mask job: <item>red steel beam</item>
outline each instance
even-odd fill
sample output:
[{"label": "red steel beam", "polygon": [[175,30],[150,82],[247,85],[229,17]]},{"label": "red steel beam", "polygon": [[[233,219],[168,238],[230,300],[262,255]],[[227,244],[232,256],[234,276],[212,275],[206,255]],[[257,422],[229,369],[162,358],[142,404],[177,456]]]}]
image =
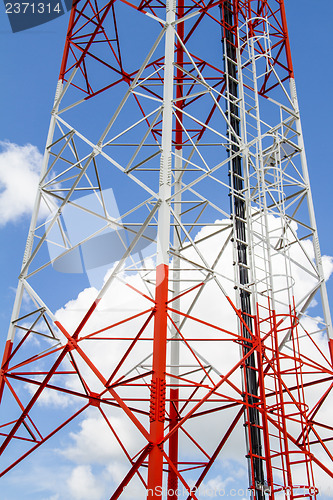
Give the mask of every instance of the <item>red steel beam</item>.
[{"label": "red steel beam", "polygon": [[149,454],[148,469],[148,483],[147,488],[148,494],[148,498],[156,500],[160,499],[159,488],[163,486],[163,447],[164,435],[166,384],[165,376],[166,368],[167,315],[168,285],[168,266],[164,264],[160,264],[157,268],[156,273],[156,307],[154,327],[153,354],[153,374],[151,382],[150,423],[150,430],[151,442],[153,446]]}]

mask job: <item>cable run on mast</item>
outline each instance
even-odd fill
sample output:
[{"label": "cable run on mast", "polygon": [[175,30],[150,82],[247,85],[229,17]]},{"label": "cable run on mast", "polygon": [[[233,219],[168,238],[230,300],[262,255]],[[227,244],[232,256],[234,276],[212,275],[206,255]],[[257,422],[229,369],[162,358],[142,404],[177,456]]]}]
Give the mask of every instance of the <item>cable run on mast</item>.
[{"label": "cable run on mast", "polygon": [[[224,57],[227,91],[227,116],[230,124],[228,132],[230,144],[228,151],[231,157],[229,174],[230,192],[230,211],[234,226],[234,235],[233,242],[236,249],[239,286],[239,299],[242,319],[241,332],[243,337],[251,339],[251,334],[248,332],[253,332],[253,321],[251,315],[251,293],[244,288],[249,284],[249,274],[248,270],[246,214],[247,210],[244,194],[244,183],[241,150],[238,145],[240,141],[240,120],[238,102],[237,59],[235,27],[232,3],[228,0],[221,5]],[[264,499],[264,460],[262,448],[262,436],[259,410],[255,407],[259,400],[255,353],[253,352],[244,362],[243,378],[244,400],[246,404],[244,426],[250,429],[246,431],[248,452],[248,459],[250,482],[256,490],[255,498],[259,500]],[[244,356],[252,349],[252,342],[244,342],[242,348]]]}]

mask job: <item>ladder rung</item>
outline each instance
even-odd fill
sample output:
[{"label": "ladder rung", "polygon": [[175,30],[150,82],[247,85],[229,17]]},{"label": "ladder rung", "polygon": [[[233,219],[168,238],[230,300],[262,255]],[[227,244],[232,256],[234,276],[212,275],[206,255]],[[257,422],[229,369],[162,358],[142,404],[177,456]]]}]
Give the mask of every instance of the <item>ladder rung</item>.
[{"label": "ladder rung", "polygon": [[245,245],[246,246],[248,246],[248,243],[240,239],[236,238],[236,240],[237,242]]}]

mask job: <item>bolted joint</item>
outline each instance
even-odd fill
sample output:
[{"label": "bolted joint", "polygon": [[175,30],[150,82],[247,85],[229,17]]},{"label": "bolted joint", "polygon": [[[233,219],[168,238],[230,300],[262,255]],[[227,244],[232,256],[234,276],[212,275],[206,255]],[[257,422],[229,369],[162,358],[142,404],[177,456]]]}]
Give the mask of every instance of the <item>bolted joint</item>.
[{"label": "bolted joint", "polygon": [[100,395],[98,393],[90,392],[89,397],[89,403],[91,406],[100,407]]},{"label": "bolted joint", "polygon": [[68,340],[67,345],[70,351],[71,351],[77,348],[77,343],[75,339],[71,338],[69,339]]},{"label": "bolted joint", "polygon": [[150,413],[150,421],[157,421],[164,422],[165,418],[165,411],[166,389],[166,381],[160,378],[156,379],[152,379],[151,384],[151,390]]}]

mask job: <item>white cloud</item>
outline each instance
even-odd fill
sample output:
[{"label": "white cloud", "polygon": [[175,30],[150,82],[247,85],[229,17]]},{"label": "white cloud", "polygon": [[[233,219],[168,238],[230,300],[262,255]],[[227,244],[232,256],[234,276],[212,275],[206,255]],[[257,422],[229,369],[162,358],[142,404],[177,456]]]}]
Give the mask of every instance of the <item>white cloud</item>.
[{"label": "white cloud", "polygon": [[325,280],[328,280],[333,271],[333,257],[325,255],[322,257],[324,276]]},{"label": "white cloud", "polygon": [[[99,415],[88,413],[81,422],[79,430],[70,434],[72,443],[63,450],[63,455],[76,464],[104,467],[105,474],[97,476],[102,483],[104,475],[116,483],[120,481],[128,467],[127,460]],[[83,335],[120,320],[129,310],[138,311],[147,308],[147,301],[129,289],[122,283],[115,281],[113,287],[106,294],[98,308],[85,327]],[[231,489],[235,484],[240,488],[247,483],[244,473],[245,457],[246,452],[241,421],[228,440],[223,450],[224,464],[222,468],[223,474],[207,478],[206,487],[213,489]],[[215,283],[211,280],[191,314],[232,331],[236,328],[234,311],[223,303],[223,298]],[[230,424],[233,415],[225,412],[223,425],[219,413],[206,415],[204,426],[200,418],[190,419],[186,425],[186,430],[196,436],[200,445],[211,451],[216,447],[217,429],[223,434],[222,426]],[[120,342],[108,349],[108,341],[96,342],[82,342],[81,346],[103,373],[109,373],[124,353],[124,345]],[[96,297],[97,291],[93,288],[88,288],[79,294],[77,300],[72,300],[57,312],[57,317],[72,332]],[[195,346],[206,359],[223,373],[227,372],[239,358],[238,345],[228,342],[228,349],[212,348],[212,344],[192,341],[190,345]],[[313,279],[304,269],[308,264],[305,256],[296,245],[292,249],[292,256],[296,263],[300,263],[304,268],[293,265],[293,274],[295,278],[294,291],[296,299],[300,299],[311,290],[314,284]],[[140,435],[130,432],[131,425],[124,414],[116,413],[110,420],[115,427],[126,447],[139,449]],[[216,272],[222,276],[223,285],[230,296],[234,297],[233,284],[232,250],[230,245],[226,249],[223,259],[216,267]],[[280,313],[286,312],[286,307],[283,303],[287,300],[284,284],[284,258],[280,255],[275,255],[272,260],[276,276],[275,280],[281,290],[277,307]],[[226,234],[221,234],[199,245],[208,262],[213,262],[219,249],[223,244]],[[200,452],[182,432],[179,437],[182,455],[200,458]],[[195,323],[189,321],[183,328],[183,332],[193,338],[214,335],[208,328],[202,333],[202,328],[197,328]],[[319,351],[314,352],[310,341],[305,338],[303,342],[303,352],[311,352],[312,358],[321,363],[321,355]],[[306,317],[303,321],[303,327],[316,332],[319,318]],[[324,256],[323,263],[326,280],[331,275],[333,267],[333,258]],[[194,357],[186,348],[181,348],[182,363],[195,363]],[[131,285],[140,288],[140,277],[133,275],[126,279]],[[213,229],[207,226],[199,232],[196,239],[207,237]],[[93,381],[86,366],[82,363],[78,363],[90,385]],[[185,311],[192,299],[189,294],[182,299],[181,309]],[[309,241],[304,241],[303,246],[313,260],[313,252]],[[128,323],[118,328],[116,336],[128,333]],[[140,346],[135,352],[135,362],[145,358]],[[185,257],[194,262],[197,258],[193,249],[189,249]],[[225,458],[239,465],[231,470],[225,467]],[[315,340],[324,353],[326,346],[326,340],[323,338]],[[316,394],[312,393],[307,397],[310,405],[315,403]],[[224,394],[232,394],[232,388],[223,387]],[[238,373],[232,381],[241,386]],[[134,393],[129,388],[126,394],[129,398]],[[131,326],[136,332],[138,323],[134,322]],[[197,271],[193,270],[191,278],[197,277]],[[277,225],[277,221],[273,217],[270,224]],[[128,489],[128,495],[132,498],[132,490]],[[289,421],[290,431],[294,426]],[[311,303],[313,309],[316,302]]]},{"label": "white cloud", "polygon": [[72,495],[73,500],[101,500],[103,497],[104,490],[99,481],[95,478],[89,465],[81,465],[74,468],[67,482],[70,491]]},{"label": "white cloud", "polygon": [[[26,464],[26,469],[16,469],[14,474],[10,474],[2,480],[4,484],[7,479],[7,488],[2,483],[1,496],[1,500],[15,500],[28,497],[32,498],[36,498],[44,500],[73,500],[72,496],[68,496],[68,488],[65,481],[69,478],[68,468],[59,462],[55,464],[54,456],[47,453],[45,449],[38,457],[35,453]],[[4,496],[6,491],[9,496]]]},{"label": "white cloud", "polygon": [[[69,406],[73,405],[74,402],[72,398],[66,394],[49,388],[43,390],[42,394],[39,396],[37,404],[43,407],[58,409],[62,408],[63,409]],[[38,388],[38,386],[27,383],[25,386],[28,392],[32,395],[34,395]],[[36,377],[37,380],[42,377]]]},{"label": "white cloud", "polygon": [[6,141],[0,141],[0,226],[3,226],[11,222],[15,222],[23,216],[31,213],[34,205],[42,159],[42,156],[35,145],[27,144],[22,146]]},{"label": "white cloud", "polygon": [[[79,432],[70,434],[73,444],[64,450],[63,453],[66,457],[76,463],[81,464],[93,463],[94,464],[112,464],[112,460],[119,459],[122,455],[121,449],[117,446],[116,439],[108,427],[105,421],[102,417],[91,410],[80,424],[80,428]],[[127,449],[131,446],[132,439],[127,427],[124,419],[114,416],[111,420],[117,434],[125,445]]]},{"label": "white cloud", "polygon": [[52,406],[58,408],[65,408],[72,404],[73,404],[73,400],[68,396],[59,392],[49,389],[45,389],[41,395],[38,400],[38,403],[43,406],[51,407]]},{"label": "white cloud", "polygon": [[[71,462],[73,468],[68,479],[68,485],[72,500],[100,500],[103,491],[109,491],[111,483],[118,484],[127,472],[129,463],[112,433],[96,408],[91,408],[83,415],[78,428],[72,428],[60,453],[63,458]],[[114,323],[129,315],[151,307],[151,303],[119,281],[114,281],[112,288],[108,291],[80,334],[82,336]],[[206,487],[225,489],[245,487],[247,482],[244,472],[246,463],[243,424],[242,419],[222,450],[224,459],[220,468],[221,474],[213,473],[207,478]],[[230,330],[237,329],[234,313],[212,279],[190,314]],[[236,414],[225,410],[222,420],[219,412],[206,415],[204,422],[199,418],[190,419],[186,425],[186,430],[196,436],[198,443],[211,453]],[[123,355],[128,343],[103,340],[96,342],[87,340],[80,342],[80,346],[103,375],[108,377]],[[71,335],[95,299],[98,292],[92,287],[81,292],[75,300],[70,301],[55,314]],[[226,373],[239,359],[239,346],[229,341],[225,347],[212,347],[213,343],[197,342],[193,340],[190,345],[201,352],[203,356],[222,373]],[[145,443],[139,432],[133,432],[134,427],[125,414],[116,409],[109,413],[102,405],[117,433],[130,455],[134,456]],[[232,250],[228,245],[223,258],[216,268],[229,295],[234,296],[233,281]],[[296,282],[294,288],[296,299],[302,298],[313,286],[313,278],[295,264],[293,270]],[[200,249],[209,263],[213,262],[218,251],[222,247],[226,236],[222,233],[200,244]],[[131,353],[117,376],[122,375],[145,357],[151,348],[150,342],[141,342]],[[100,392],[103,386],[83,360],[73,351],[73,355],[91,391]],[[138,331],[144,320],[140,318],[103,333],[103,337],[112,336],[121,337]],[[197,328],[197,323],[188,321],[183,329],[184,334],[194,339],[205,336],[212,338],[217,334],[207,327]],[[184,456],[200,460],[200,452],[185,435],[180,432],[180,447]],[[55,400],[54,391],[49,391],[41,403],[53,409],[57,403],[59,410],[66,404],[66,399]],[[303,343],[303,352],[311,352],[311,359],[321,362],[321,354],[312,348],[311,340],[304,338]],[[280,269],[284,270],[282,257],[277,255],[273,260],[274,269],[278,271],[276,280],[284,284]],[[304,317],[303,327],[311,331],[317,331],[319,318]],[[182,363],[195,363],[195,357],[183,346],[181,350]],[[306,266],[306,259],[294,245],[292,249],[292,256],[297,263]],[[324,257],[323,262],[326,278],[332,273],[333,261],[332,257]],[[125,281],[133,287],[141,288],[139,275],[131,274]],[[127,497],[137,499],[137,492],[140,484],[134,486],[135,478],[127,490]],[[79,380],[73,377],[64,382],[71,389],[82,389]],[[193,297],[189,294],[182,298],[181,309],[185,311]],[[214,230],[207,226],[197,235],[197,239],[206,237]],[[128,387],[123,395],[129,399],[140,389]],[[185,256],[190,260],[199,260],[191,248]],[[281,292],[281,302],[278,306],[280,314],[286,310],[282,300],[286,292]],[[327,341],[323,338],[316,343],[325,351]],[[310,243],[304,240],[303,244],[312,259]],[[224,395],[235,394],[230,387],[223,387]],[[239,373],[231,380],[240,387]],[[316,394],[312,394],[308,401],[312,406],[315,402]],[[142,417],[141,421],[145,427],[149,426],[148,418]],[[189,278],[198,277],[198,271],[193,270]],[[225,467],[227,458],[234,467]],[[152,333],[149,327],[145,335]],[[329,424],[329,415],[324,418]],[[316,307],[313,301],[311,310]]]}]

